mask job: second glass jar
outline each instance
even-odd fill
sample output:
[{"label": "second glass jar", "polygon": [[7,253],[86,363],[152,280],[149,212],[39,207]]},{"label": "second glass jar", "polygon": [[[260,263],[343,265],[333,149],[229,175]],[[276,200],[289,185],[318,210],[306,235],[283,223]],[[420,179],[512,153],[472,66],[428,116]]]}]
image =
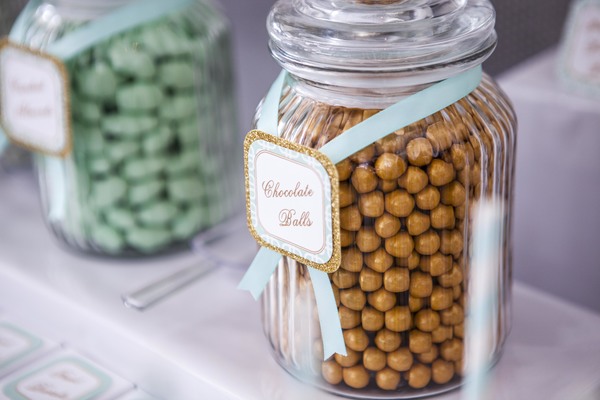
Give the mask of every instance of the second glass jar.
[{"label": "second glass jar", "polygon": [[[74,249],[92,253],[125,256],[159,253],[181,247],[199,231],[220,222],[234,212],[239,202],[241,167],[233,161],[239,140],[236,131],[229,27],[226,20],[207,0],[193,0],[188,5],[102,41],[65,62],[70,78],[73,142],[72,152],[64,159],[46,156],[36,157],[43,206],[48,224],[57,237]],[[101,2],[85,0],[46,0],[25,21],[23,44],[42,50],[69,33],[132,2],[128,0]]]}]

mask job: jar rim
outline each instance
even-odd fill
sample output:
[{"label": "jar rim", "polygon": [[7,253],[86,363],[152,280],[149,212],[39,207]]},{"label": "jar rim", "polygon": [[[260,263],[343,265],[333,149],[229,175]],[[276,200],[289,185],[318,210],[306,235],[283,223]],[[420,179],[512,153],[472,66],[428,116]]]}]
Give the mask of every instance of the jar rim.
[{"label": "jar rim", "polygon": [[279,0],[273,7],[268,18],[267,27],[270,38],[269,45],[272,55],[283,68],[306,79],[321,80],[333,74],[347,75],[351,80],[366,75],[385,75],[386,79],[401,79],[420,76],[426,81],[433,82],[433,76],[449,77],[480,64],[490,56],[496,45],[495,20],[495,11],[489,0],[406,0],[402,1],[382,0]]}]

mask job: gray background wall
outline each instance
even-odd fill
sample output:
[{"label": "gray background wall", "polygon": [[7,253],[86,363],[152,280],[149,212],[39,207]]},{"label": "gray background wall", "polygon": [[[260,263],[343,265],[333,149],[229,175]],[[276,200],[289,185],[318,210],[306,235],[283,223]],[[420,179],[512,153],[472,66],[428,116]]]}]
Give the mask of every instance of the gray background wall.
[{"label": "gray background wall", "polygon": [[486,64],[487,71],[493,74],[497,74],[549,46],[556,44],[559,40],[569,7],[570,0],[492,0],[497,12],[496,28],[499,36],[498,48]]}]

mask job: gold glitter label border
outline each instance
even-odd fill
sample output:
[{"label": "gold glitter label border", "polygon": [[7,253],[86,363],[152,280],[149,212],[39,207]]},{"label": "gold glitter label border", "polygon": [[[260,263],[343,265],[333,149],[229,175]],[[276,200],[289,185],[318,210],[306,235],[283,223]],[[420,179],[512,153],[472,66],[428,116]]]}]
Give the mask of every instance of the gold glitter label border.
[{"label": "gold glitter label border", "polygon": [[[7,47],[11,47],[49,61],[56,66],[61,78],[62,94],[63,92],[62,104],[64,111],[64,123],[66,138],[64,147],[59,151],[55,152],[20,141],[5,125],[1,114],[0,115],[0,125],[8,138],[14,144],[30,151],[48,156],[53,156],[63,158],[70,154],[72,147],[72,114],[70,92],[69,75],[65,64],[59,59],[46,53],[32,49],[26,46],[12,42],[7,38],[0,39],[0,53]],[[2,105],[0,103],[0,113],[2,109]]]},{"label": "gold glitter label border", "polygon": [[[246,205],[247,225],[250,232],[259,245],[277,252],[308,266],[327,273],[332,273],[338,270],[341,265],[340,218],[339,201],[339,184],[337,168],[329,158],[324,154],[316,150],[275,136],[259,130],[252,130],[246,137],[244,143],[244,173],[246,193]],[[307,155],[317,160],[323,167],[329,176],[331,191],[332,241],[333,239],[332,255],[328,262],[324,264],[317,263],[266,242],[255,229],[251,217],[250,182],[249,177],[248,158],[251,145],[257,140],[262,140],[293,151]]]}]

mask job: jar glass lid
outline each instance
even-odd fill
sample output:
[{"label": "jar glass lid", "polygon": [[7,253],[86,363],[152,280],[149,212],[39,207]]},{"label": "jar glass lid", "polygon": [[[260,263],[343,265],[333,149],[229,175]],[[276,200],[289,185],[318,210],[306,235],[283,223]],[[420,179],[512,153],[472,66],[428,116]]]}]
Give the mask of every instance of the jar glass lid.
[{"label": "jar glass lid", "polygon": [[450,76],[483,62],[492,52],[496,43],[494,8],[488,0],[279,0],[273,7],[268,19],[271,52],[277,61],[286,69],[301,76],[307,71],[314,79],[314,74],[328,74],[332,72],[351,75],[370,72],[416,76],[425,72],[439,71],[443,76]]}]

